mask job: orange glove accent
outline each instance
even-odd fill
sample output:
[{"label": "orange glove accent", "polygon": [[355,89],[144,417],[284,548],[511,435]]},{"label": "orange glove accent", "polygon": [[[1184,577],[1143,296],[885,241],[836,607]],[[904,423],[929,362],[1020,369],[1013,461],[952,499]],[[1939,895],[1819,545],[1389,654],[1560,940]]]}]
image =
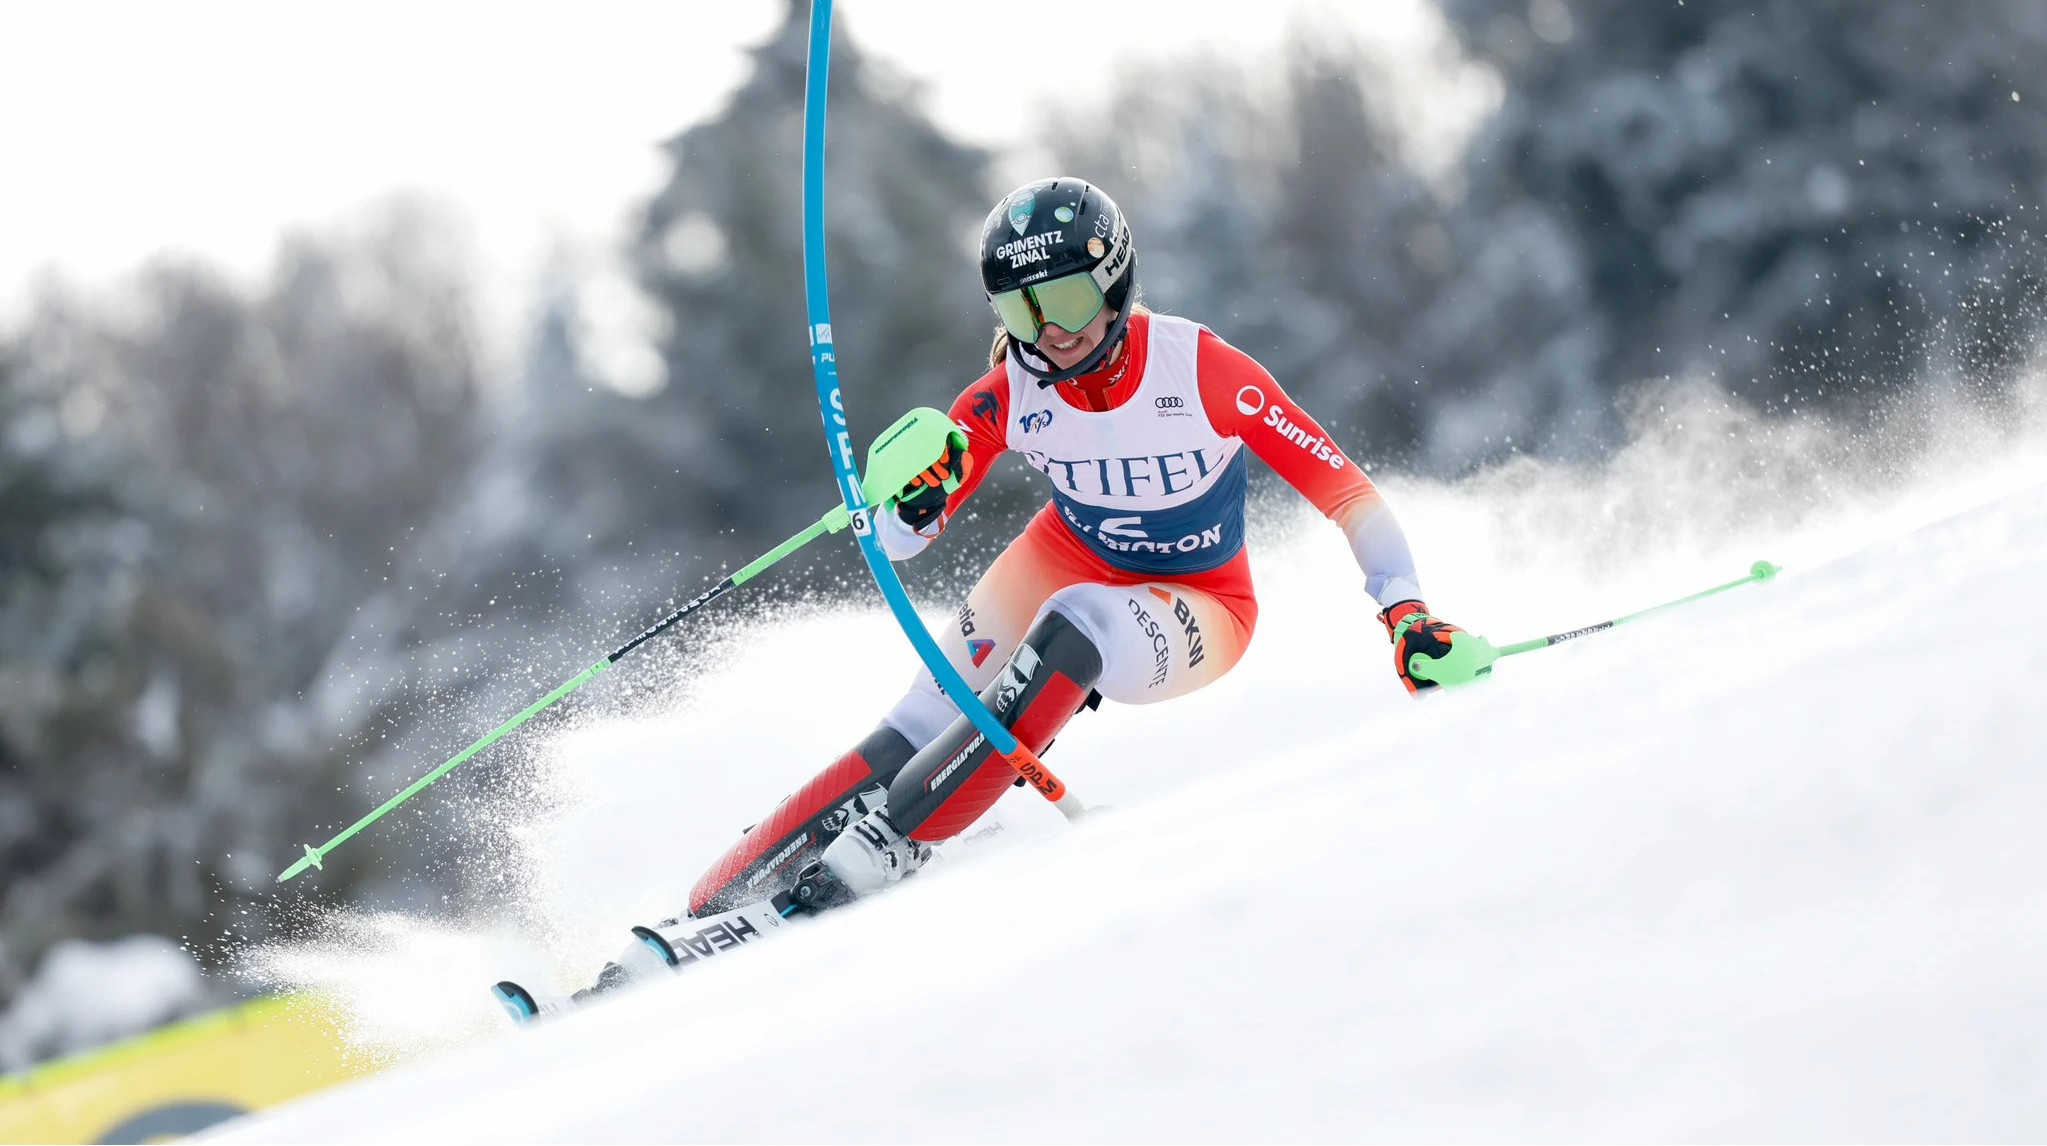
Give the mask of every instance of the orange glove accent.
[{"label": "orange glove accent", "polygon": [[1417,698],[1440,687],[1436,682],[1416,679],[1409,674],[1410,659],[1417,654],[1436,657],[1448,654],[1452,635],[1465,631],[1429,614],[1421,601],[1403,601],[1388,607],[1379,614],[1393,643],[1396,672],[1409,693]]},{"label": "orange glove accent", "polygon": [[966,451],[949,445],[946,455],[913,478],[896,500],[898,516],[917,531],[924,532],[934,519],[941,519],[949,496],[948,481],[957,489],[957,482],[953,482],[954,471],[958,471],[958,481],[964,481],[970,469],[971,457]]}]

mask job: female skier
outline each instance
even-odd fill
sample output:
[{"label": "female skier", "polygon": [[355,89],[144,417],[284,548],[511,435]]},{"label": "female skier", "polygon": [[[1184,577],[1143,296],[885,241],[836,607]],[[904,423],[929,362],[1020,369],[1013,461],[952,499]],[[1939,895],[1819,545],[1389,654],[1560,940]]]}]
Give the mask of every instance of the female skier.
[{"label": "female skier", "polygon": [[[1003,451],[1016,451],[1051,479],[1053,497],[988,569],[938,643],[994,714],[1032,752],[1042,752],[1077,711],[1102,699],[1143,705],[1180,696],[1218,679],[1238,661],[1258,615],[1243,541],[1248,449],[1342,529],[1395,647],[1395,668],[1411,694],[1436,687],[1408,675],[1411,655],[1441,656],[1457,628],[1428,615],[1403,533],[1367,476],[1255,361],[1197,323],[1147,311],[1138,304],[1130,226],[1109,195],[1077,178],[1031,182],[1004,197],[985,221],[979,253],[984,290],[1000,321],[987,372],[956,399],[950,412],[969,444],[950,450],[875,516],[881,543],[895,561],[913,557],[935,540]],[[772,901],[760,922],[804,908],[823,909],[869,893],[919,868],[935,844],[966,830],[1019,777],[922,671],[876,729],[752,827],[694,886],[688,909],[692,919]],[[704,955],[727,944],[722,934],[690,940]]]}]

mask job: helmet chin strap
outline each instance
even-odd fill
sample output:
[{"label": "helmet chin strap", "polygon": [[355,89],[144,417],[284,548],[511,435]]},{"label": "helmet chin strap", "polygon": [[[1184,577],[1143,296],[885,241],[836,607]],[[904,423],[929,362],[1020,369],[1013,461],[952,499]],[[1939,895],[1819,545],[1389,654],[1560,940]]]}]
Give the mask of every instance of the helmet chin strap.
[{"label": "helmet chin strap", "polygon": [[[1027,373],[1036,379],[1041,388],[1050,386],[1079,377],[1098,368],[1122,341],[1133,306],[1127,304],[1112,321],[1094,352],[1081,362],[1072,367],[1059,371],[1042,370],[1032,363],[1034,358],[1049,366],[1051,361],[1038,351],[1036,343],[1022,344],[1012,338],[1009,344],[1009,356]],[[1029,346],[1029,355],[1023,348]]]}]

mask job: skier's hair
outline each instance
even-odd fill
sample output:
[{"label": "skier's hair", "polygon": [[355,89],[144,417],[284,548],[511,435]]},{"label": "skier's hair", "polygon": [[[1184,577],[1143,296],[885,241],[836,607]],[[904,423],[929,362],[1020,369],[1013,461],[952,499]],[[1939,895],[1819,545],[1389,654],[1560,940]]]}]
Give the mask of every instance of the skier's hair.
[{"label": "skier's hair", "polygon": [[[1006,360],[1011,339],[1005,327],[999,324],[995,327],[993,340],[989,352],[989,369],[1001,366]],[[1142,301],[1133,305],[1131,312],[1133,316],[1152,313]]]}]

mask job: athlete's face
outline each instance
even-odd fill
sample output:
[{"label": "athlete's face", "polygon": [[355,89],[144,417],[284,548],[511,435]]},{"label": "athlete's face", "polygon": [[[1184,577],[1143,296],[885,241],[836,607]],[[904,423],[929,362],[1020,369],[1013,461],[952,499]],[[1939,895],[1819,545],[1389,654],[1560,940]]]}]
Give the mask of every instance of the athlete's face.
[{"label": "athlete's face", "polygon": [[1049,322],[1043,325],[1036,346],[1055,367],[1061,370],[1067,369],[1085,360],[1101,343],[1116,313],[1104,306],[1082,330],[1073,333]]}]

